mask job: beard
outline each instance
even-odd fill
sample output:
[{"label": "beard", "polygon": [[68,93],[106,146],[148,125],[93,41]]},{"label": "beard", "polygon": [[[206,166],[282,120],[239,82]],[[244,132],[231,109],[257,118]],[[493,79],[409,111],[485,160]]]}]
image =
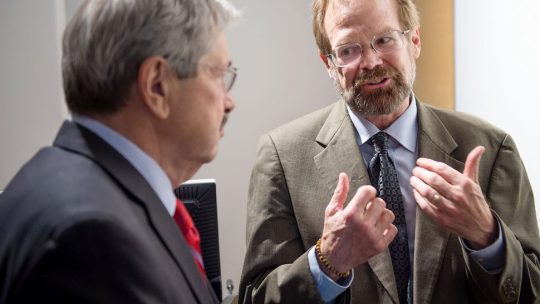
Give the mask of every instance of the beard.
[{"label": "beard", "polygon": [[[395,69],[391,67],[379,66],[371,70],[368,70],[364,72],[354,80],[353,85],[350,89],[346,90],[342,88],[338,81],[338,77],[334,77],[335,84],[343,99],[353,112],[363,117],[370,116],[375,116],[391,114],[401,106],[403,102],[410,94],[412,90],[412,84],[407,83],[403,75]],[[383,88],[379,88],[366,92],[362,92],[362,86],[368,83],[372,83],[379,82],[386,78],[390,79],[394,82]]]}]

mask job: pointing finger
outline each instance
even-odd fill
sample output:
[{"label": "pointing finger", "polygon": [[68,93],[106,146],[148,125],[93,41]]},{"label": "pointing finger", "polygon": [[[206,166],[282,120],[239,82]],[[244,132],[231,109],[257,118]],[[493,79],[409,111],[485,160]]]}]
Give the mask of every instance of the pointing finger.
[{"label": "pointing finger", "polygon": [[348,190],[349,192],[349,180],[347,174],[342,172],[339,175],[338,183],[336,187],[333,195],[330,202],[331,205],[335,205],[338,209],[342,209],[345,201],[346,201]]}]

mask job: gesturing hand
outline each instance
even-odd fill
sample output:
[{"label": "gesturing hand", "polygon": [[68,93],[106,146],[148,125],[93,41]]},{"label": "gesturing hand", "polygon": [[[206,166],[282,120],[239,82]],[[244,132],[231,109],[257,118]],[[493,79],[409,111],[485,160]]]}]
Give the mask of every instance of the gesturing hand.
[{"label": "gesturing hand", "polygon": [[[394,215],[391,211],[385,208],[385,202],[381,199],[376,197],[376,190],[371,186],[363,186],[358,189],[355,195],[344,209],[344,205],[349,188],[348,176],[344,173],[340,173],[339,181],[331,200],[325,211],[324,227],[321,242],[321,252],[336,269],[341,272],[346,272],[359,265],[386,249],[397,233],[397,228],[393,225]],[[323,271],[335,280],[337,276],[329,272],[322,266]]]},{"label": "gesturing hand", "polygon": [[470,152],[466,160],[463,174],[443,163],[420,157],[417,161],[417,166],[413,170],[413,175],[410,180],[416,201],[423,212],[446,229],[469,241],[473,249],[481,249],[491,244],[497,236],[497,224],[485,200],[478,182],[478,170],[481,157],[485,150],[484,147],[478,146]]}]

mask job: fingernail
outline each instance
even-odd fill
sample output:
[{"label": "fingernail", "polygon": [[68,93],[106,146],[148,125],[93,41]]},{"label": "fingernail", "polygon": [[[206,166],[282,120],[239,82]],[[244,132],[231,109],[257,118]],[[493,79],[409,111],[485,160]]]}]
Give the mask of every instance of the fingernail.
[{"label": "fingernail", "polygon": [[369,210],[372,204],[372,201],[369,201],[365,208],[366,211]]}]

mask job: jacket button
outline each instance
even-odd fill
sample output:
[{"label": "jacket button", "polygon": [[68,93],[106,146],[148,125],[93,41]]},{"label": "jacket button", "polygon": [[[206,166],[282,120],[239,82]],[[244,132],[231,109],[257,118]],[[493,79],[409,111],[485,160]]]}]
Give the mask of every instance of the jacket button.
[{"label": "jacket button", "polygon": [[517,294],[510,278],[507,278],[504,283],[503,286],[503,293],[507,300],[513,300],[516,298]]}]

